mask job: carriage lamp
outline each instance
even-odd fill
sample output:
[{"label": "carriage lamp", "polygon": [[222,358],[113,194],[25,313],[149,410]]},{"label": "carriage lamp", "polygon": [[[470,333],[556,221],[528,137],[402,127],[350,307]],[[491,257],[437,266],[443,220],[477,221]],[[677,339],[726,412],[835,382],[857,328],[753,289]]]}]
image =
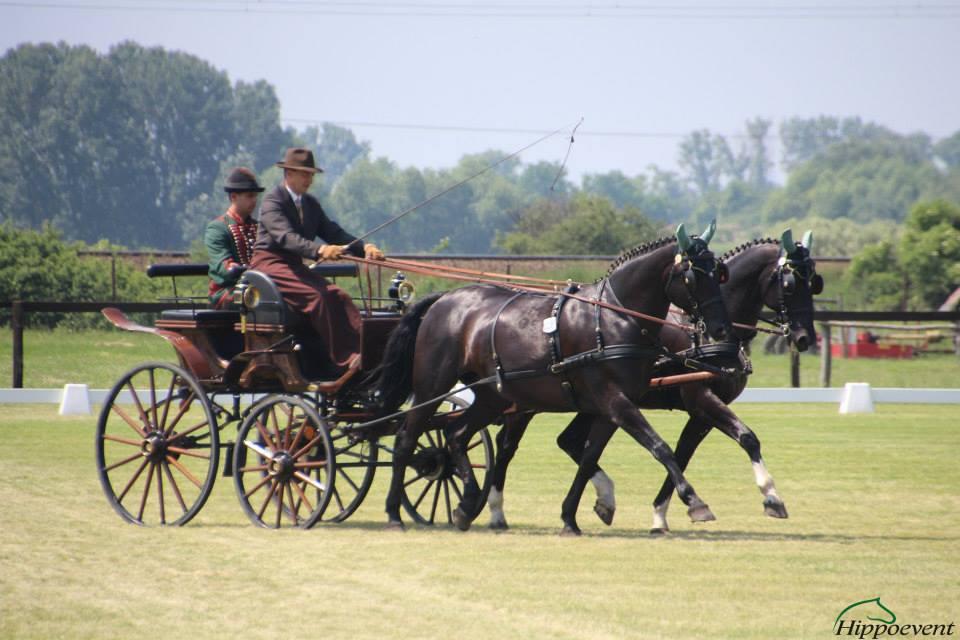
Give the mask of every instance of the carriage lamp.
[{"label": "carriage lamp", "polygon": [[407,280],[405,275],[401,272],[397,272],[393,278],[388,293],[389,297],[398,301],[398,305],[405,305],[412,301],[415,296],[415,288],[413,284]]},{"label": "carriage lamp", "polygon": [[253,286],[248,285],[243,288],[241,294],[242,303],[245,308],[249,310],[255,309],[259,305],[261,297],[259,290]]}]

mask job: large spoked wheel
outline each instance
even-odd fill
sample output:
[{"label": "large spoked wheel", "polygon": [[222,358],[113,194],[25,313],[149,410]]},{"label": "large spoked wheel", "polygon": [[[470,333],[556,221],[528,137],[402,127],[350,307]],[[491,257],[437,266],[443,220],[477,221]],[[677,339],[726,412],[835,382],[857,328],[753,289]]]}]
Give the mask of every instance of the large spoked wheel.
[{"label": "large spoked wheel", "polygon": [[165,363],[145,363],[128,372],[112,388],[101,410],[96,433],[96,456],[99,479],[109,502],[121,517],[129,522],[141,525],[184,525],[198,513],[209,496],[216,478],[219,458],[219,447],[217,423],[208,399],[197,381],[181,368]]},{"label": "large spoked wheel", "polygon": [[[404,509],[415,522],[426,525],[443,524],[454,524],[453,513],[463,496],[463,482],[455,472],[455,467],[446,445],[446,437],[442,428],[438,427],[426,430],[418,440],[410,463],[406,469],[401,499]],[[490,490],[494,460],[493,442],[486,427],[473,436],[467,447],[467,455],[481,491],[475,512],[468,514],[471,520],[477,517],[485,504]],[[453,397],[444,404],[450,411],[434,416],[435,423],[441,425],[451,421],[467,404],[457,397]]]},{"label": "large spoked wheel", "polygon": [[351,428],[351,424],[339,421],[335,417],[331,436],[336,462],[336,481],[333,486],[330,504],[320,518],[320,522],[342,522],[352,515],[360,506],[370,489],[377,469],[379,448],[378,442],[367,438]]},{"label": "large spoked wheel", "polygon": [[335,457],[328,426],[311,404],[299,397],[271,395],[254,405],[240,426],[234,451],[234,479],[236,491],[243,510],[254,524],[269,528],[295,527],[307,529],[317,522],[327,507],[333,494],[335,471]]}]

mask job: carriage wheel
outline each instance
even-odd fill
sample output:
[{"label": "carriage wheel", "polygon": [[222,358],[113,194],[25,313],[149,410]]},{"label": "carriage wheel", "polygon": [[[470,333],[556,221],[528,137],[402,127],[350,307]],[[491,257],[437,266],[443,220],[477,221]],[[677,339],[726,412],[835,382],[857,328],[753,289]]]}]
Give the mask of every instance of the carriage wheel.
[{"label": "carriage wheel", "polygon": [[253,406],[239,428],[234,453],[234,481],[237,494],[244,511],[254,524],[269,528],[295,527],[308,529],[318,520],[332,497],[336,464],[327,424],[308,401],[298,397],[271,395]]},{"label": "carriage wheel", "polygon": [[335,423],[331,435],[336,462],[336,481],[332,489],[331,501],[326,510],[321,516],[320,522],[342,522],[352,515],[360,506],[370,489],[376,472],[380,446],[377,441],[366,438],[361,434],[351,430],[350,425],[343,423]]},{"label": "carriage wheel", "polygon": [[184,525],[198,513],[209,496],[215,481],[219,458],[218,428],[209,400],[196,380],[181,368],[165,363],[145,363],[129,371],[111,389],[101,410],[96,433],[96,456],[99,479],[109,502],[122,518],[134,524]]},{"label": "carriage wheel", "polygon": [[[453,524],[453,511],[463,496],[463,482],[455,473],[454,465],[446,447],[446,439],[442,427],[427,429],[418,440],[410,463],[405,474],[401,501],[408,515],[419,524],[432,525],[438,523]],[[485,504],[490,490],[494,460],[493,442],[488,430],[484,428],[474,435],[467,446],[467,455],[476,476],[481,492],[475,512],[470,515],[471,520],[478,516]],[[445,405],[453,405],[452,410],[445,414],[441,413],[434,417],[435,424],[442,425],[465,407],[466,403],[453,396]]]}]

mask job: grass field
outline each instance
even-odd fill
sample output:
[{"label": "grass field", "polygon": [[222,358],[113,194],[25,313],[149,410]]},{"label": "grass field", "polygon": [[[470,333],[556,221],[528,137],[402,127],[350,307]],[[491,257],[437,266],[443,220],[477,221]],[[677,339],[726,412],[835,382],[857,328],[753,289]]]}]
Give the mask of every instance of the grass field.
[{"label": "grass field", "polygon": [[[669,537],[649,538],[649,504],[663,474],[651,457],[622,435],[617,434],[601,461],[617,483],[618,511],[613,527],[604,527],[591,513],[592,488],[579,514],[584,537],[560,538],[559,508],[573,469],[552,442],[568,416],[537,417],[517,455],[507,487],[505,507],[512,530],[498,535],[485,528],[486,513],[469,533],[413,527],[405,533],[384,531],[383,498],[387,474],[379,475],[371,495],[349,522],[300,532],[253,529],[239,509],[230,480],[221,478],[207,506],[193,522],[181,529],[139,528],[121,522],[103,498],[93,467],[94,417],[57,417],[55,406],[0,406],[0,638],[269,638],[286,637],[377,638],[829,638],[836,614],[853,602],[879,596],[903,624],[960,622],[960,480],[956,410],[950,407],[881,405],[874,415],[839,416],[833,405],[745,405],[735,408],[760,434],[766,459],[792,517],[786,521],[765,518],[746,456],[722,435],[709,435],[687,476],[719,518],[715,523],[691,525],[675,499]],[[667,440],[674,440],[682,423],[679,414],[650,413],[651,419]]]},{"label": "grass field", "polygon": [[[73,332],[62,330],[27,330],[24,340],[25,363],[24,382],[25,388],[58,388],[68,383],[86,383],[92,388],[109,388],[125,372],[137,364],[150,360],[177,362],[173,350],[161,339],[154,336],[114,330]],[[832,386],[841,386],[846,382],[868,382],[877,387],[955,387],[960,379],[960,358],[950,354],[926,354],[907,360],[846,359],[836,357],[833,362]],[[750,382],[751,387],[785,387],[790,385],[789,358],[785,355],[765,355],[758,340],[752,358],[755,371]],[[12,340],[9,328],[1,328],[0,333],[0,387],[10,386],[12,377]],[[806,388],[819,386],[819,356],[803,354],[801,358],[801,385]]]}]

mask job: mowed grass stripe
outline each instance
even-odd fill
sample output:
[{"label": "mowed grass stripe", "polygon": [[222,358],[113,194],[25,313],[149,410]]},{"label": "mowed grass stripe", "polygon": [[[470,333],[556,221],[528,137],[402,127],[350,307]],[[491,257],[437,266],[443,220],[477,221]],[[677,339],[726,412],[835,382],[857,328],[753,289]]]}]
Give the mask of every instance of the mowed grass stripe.
[{"label": "mowed grass stripe", "polygon": [[[622,434],[616,435],[601,462],[616,482],[618,510],[613,527],[605,527],[592,515],[593,489],[588,486],[578,518],[586,534],[578,540],[558,537],[560,505],[574,470],[553,441],[570,416],[539,416],[528,431],[508,477],[505,507],[512,531],[498,535],[486,529],[486,512],[468,533],[414,527],[405,534],[383,531],[386,473],[379,474],[369,498],[349,522],[306,531],[264,531],[251,526],[239,509],[230,479],[220,478],[207,506],[193,522],[181,529],[138,528],[121,522],[103,498],[93,465],[93,418],[60,418],[52,406],[0,406],[0,637],[34,638],[227,637],[327,636],[337,638],[502,638],[821,638],[831,636],[834,617],[849,603],[879,595],[904,622],[948,622],[959,618],[960,477],[955,461],[960,439],[952,407],[882,405],[870,416],[838,416],[834,405],[745,405],[735,408],[761,438],[765,458],[791,515],[789,520],[766,519],[746,454],[724,436],[711,433],[692,462],[688,477],[719,518],[717,522],[693,526],[676,497],[671,508],[671,536],[649,537],[650,503],[664,475],[651,456]],[[650,412],[650,419],[671,444],[679,434],[684,415]]]}]

